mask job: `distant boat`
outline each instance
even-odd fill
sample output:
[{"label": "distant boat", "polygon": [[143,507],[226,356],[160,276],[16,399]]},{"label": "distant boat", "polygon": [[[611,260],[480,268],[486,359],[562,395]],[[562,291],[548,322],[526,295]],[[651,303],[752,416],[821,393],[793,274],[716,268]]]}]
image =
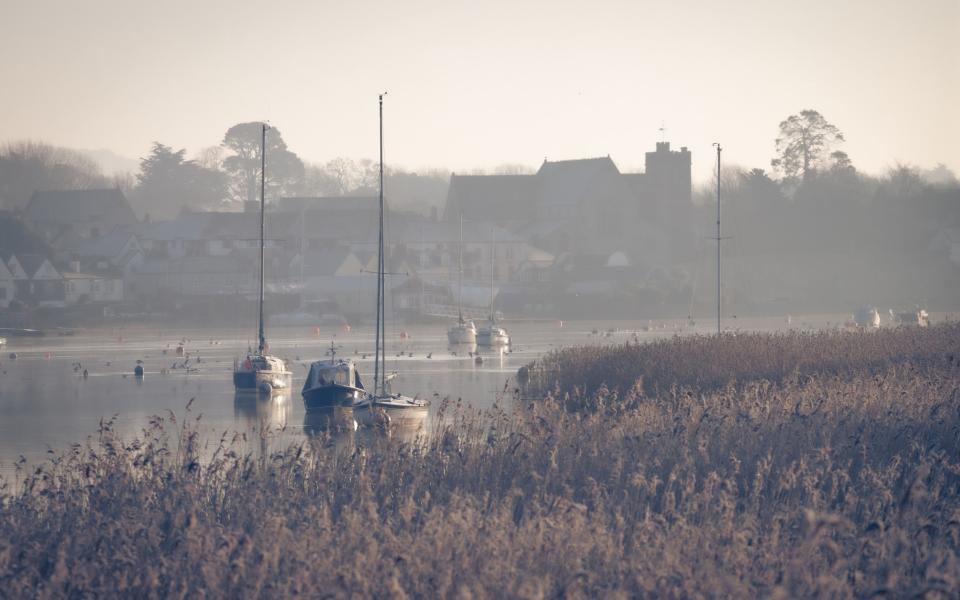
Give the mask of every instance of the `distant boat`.
[{"label": "distant boat", "polygon": [[265,392],[271,392],[275,390],[286,390],[291,387],[292,375],[283,359],[266,354],[268,346],[265,336],[264,325],[264,269],[265,159],[266,146],[265,139],[267,126],[262,123],[261,140],[261,173],[259,255],[258,338],[258,349],[248,354],[243,361],[235,360],[233,378],[236,390],[259,390]]},{"label": "distant boat", "polygon": [[910,326],[927,327],[929,324],[929,313],[925,310],[919,308],[913,311],[896,312],[892,310],[889,311],[893,324],[900,326]]},{"label": "distant boat", "polygon": [[463,317],[462,304],[462,285],[463,271],[462,256],[463,234],[463,218],[461,213],[460,218],[460,231],[458,251],[458,322],[450,327],[447,333],[449,343],[453,345],[472,345],[477,343],[477,329],[473,321],[465,321]]},{"label": "distant boat", "polygon": [[510,337],[506,329],[497,324],[494,298],[495,244],[495,229],[491,226],[491,268],[490,291],[490,312],[488,322],[478,330],[477,337],[477,342],[478,346],[493,347],[509,346],[511,342]]},{"label": "distant boat", "polygon": [[336,348],[331,341],[330,361],[322,360],[311,363],[309,372],[303,386],[302,393],[305,409],[309,411],[323,410],[338,407],[351,407],[356,403],[365,399],[367,394],[354,364],[351,360],[336,359]]},{"label": "distant boat", "polygon": [[853,322],[855,326],[862,328],[879,328],[881,324],[881,320],[880,315],[877,309],[869,306],[857,310],[853,316]]},{"label": "distant boat", "polygon": [[385,296],[384,210],[383,191],[383,95],[379,96],[380,132],[379,217],[377,290],[374,377],[373,391],[356,401],[353,406],[354,416],[357,422],[365,425],[388,424],[394,420],[401,422],[414,422],[427,416],[429,401],[392,392],[387,384],[395,375],[387,376],[385,362],[386,351],[385,346]]}]

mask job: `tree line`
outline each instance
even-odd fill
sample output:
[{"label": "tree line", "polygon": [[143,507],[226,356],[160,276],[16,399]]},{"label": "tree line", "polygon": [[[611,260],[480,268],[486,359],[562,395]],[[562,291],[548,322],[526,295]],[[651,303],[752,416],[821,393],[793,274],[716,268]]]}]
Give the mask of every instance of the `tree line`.
[{"label": "tree line", "polygon": [[[154,140],[147,155],[140,158],[138,173],[106,176],[94,160],[81,152],[32,141],[12,142],[0,149],[0,209],[24,208],[35,190],[89,189],[103,187],[118,187],[124,191],[139,214],[155,218],[170,218],[182,210],[230,210],[259,199],[261,130],[259,121],[230,126],[219,145],[203,149],[196,157],[188,158],[186,150]],[[307,163],[287,147],[278,128],[268,127],[266,137],[266,195],[268,202],[277,197],[371,195],[378,193],[379,166],[374,160],[338,157],[321,164]],[[449,172],[439,169],[412,172],[387,166],[384,177],[394,207],[426,213],[433,207],[440,207],[445,200]]]}]

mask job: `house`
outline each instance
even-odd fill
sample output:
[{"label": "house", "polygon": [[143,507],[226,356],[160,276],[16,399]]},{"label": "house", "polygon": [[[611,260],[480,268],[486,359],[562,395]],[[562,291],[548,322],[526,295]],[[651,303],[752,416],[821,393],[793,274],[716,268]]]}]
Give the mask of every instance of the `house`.
[{"label": "house", "polygon": [[14,299],[16,287],[13,275],[4,262],[0,260],[0,308],[9,308],[10,302]]},{"label": "house", "polygon": [[372,304],[375,300],[376,276],[364,272],[364,264],[348,247],[336,247],[331,249],[306,251],[302,257],[298,254],[291,262],[290,273],[300,273],[302,260],[302,291],[304,304],[328,301],[335,303],[345,314],[356,315],[373,314]]},{"label": "house", "polygon": [[56,254],[62,263],[72,265],[75,273],[81,269],[88,270],[101,270],[110,267],[118,269],[123,273],[128,273],[143,262],[144,254],[142,247],[134,234],[124,230],[116,230],[95,238],[77,238],[68,243],[61,244]]},{"label": "house", "polygon": [[98,272],[63,271],[62,275],[64,282],[64,289],[65,303],[70,306],[79,304],[96,303],[121,303],[124,299],[124,280],[122,272],[118,269],[103,269]]},{"label": "house", "polygon": [[159,297],[184,296],[237,296],[255,297],[258,293],[257,272],[250,263],[234,256],[190,256],[176,259],[160,258],[148,258],[130,274],[130,290],[138,299],[146,301]]},{"label": "house", "polygon": [[646,153],[646,171],[642,173],[622,173],[609,157],[544,162],[537,173],[530,175],[452,176],[443,218],[450,223],[462,216],[467,221],[491,221],[515,233],[532,245],[555,255],[566,252],[581,253],[603,253],[625,248],[664,253],[666,237],[656,226],[667,213],[692,207],[691,156],[686,147],[672,152],[669,142],[658,142],[655,151]]},{"label": "house", "polygon": [[30,229],[18,215],[10,212],[0,211],[0,273],[0,307],[4,308],[9,307],[10,302],[16,298],[17,289],[22,289],[24,294],[29,295],[30,277],[23,272],[16,278],[10,268],[10,261],[16,255],[29,255],[50,256],[52,251],[49,245]]},{"label": "house", "polygon": [[13,276],[15,284],[15,298],[29,305],[61,307],[66,306],[66,298],[64,280],[62,274],[57,270],[46,256],[34,254],[21,254],[11,256],[6,265]]},{"label": "house", "polygon": [[24,212],[25,221],[47,242],[57,245],[58,240],[76,237],[87,238],[95,238],[111,231],[117,227],[130,226],[138,221],[123,192],[118,189],[92,189],[86,190],[39,191],[33,194]]}]

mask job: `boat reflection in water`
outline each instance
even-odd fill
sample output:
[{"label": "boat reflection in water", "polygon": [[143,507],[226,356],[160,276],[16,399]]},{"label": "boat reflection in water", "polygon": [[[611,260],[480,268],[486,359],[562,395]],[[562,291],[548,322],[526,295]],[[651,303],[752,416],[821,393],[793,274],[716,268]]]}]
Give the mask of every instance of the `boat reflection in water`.
[{"label": "boat reflection in water", "polygon": [[258,427],[264,430],[271,430],[282,429],[286,426],[291,407],[291,403],[289,390],[278,390],[271,393],[259,393],[255,390],[236,390],[234,401],[235,417],[243,420],[248,428]]}]

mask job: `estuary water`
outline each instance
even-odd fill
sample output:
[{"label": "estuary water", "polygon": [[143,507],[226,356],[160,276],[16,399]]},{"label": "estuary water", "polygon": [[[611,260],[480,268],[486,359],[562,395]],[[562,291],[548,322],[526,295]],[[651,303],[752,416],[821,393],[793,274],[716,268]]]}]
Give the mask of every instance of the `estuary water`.
[{"label": "estuary water", "polygon": [[[144,325],[77,331],[70,336],[10,337],[0,356],[0,475],[9,477],[13,463],[23,457],[29,465],[46,459],[50,451],[62,451],[97,434],[101,419],[114,419],[114,430],[125,436],[136,436],[153,415],[187,417],[197,420],[201,430],[218,439],[225,432],[244,432],[263,427],[282,430],[286,441],[313,431],[299,394],[310,362],[327,358],[332,341],[339,356],[355,360],[367,386],[373,380],[373,327],[355,327],[350,331],[318,330],[311,327],[269,328],[270,352],[288,359],[294,374],[293,389],[268,401],[235,394],[232,383],[233,360],[254,344],[253,332],[236,329],[191,329]],[[444,397],[480,409],[511,402],[514,376],[520,367],[560,347],[651,341],[676,335],[710,334],[713,330],[710,320],[692,324],[680,320],[644,321],[562,321],[504,322],[514,340],[511,349],[502,351],[479,349],[480,363],[470,348],[449,348],[446,338],[447,324],[396,326],[387,330],[387,370],[399,374],[392,384],[395,391],[432,399],[431,415],[438,411]],[[842,315],[786,320],[782,318],[746,319],[730,324],[741,330],[770,331],[791,327],[820,328],[838,324]],[[132,375],[140,360],[146,374],[140,381]],[[184,356],[177,355],[178,345],[184,348]]]}]

